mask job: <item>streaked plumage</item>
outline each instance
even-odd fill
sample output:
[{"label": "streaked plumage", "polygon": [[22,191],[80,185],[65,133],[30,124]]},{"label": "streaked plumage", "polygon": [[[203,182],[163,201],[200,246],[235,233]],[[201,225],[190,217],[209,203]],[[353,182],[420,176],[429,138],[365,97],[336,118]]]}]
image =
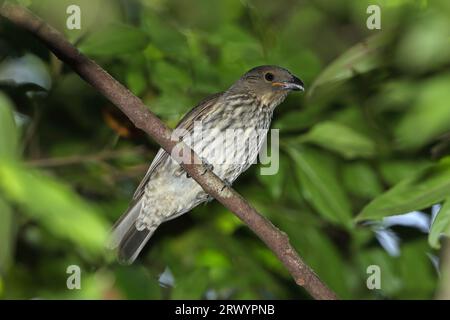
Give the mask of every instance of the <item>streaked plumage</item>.
[{"label": "streaked plumage", "polygon": [[[262,66],[250,70],[227,91],[210,96],[186,115],[176,127],[186,131],[182,138],[202,159],[212,166],[214,173],[230,184],[255,161],[269,128],[274,108],[284,100],[290,90],[303,90],[303,83],[288,71],[277,66]],[[160,149],[134,195],[129,208],[115,225],[111,237],[110,248],[119,248],[119,258],[130,263],[134,261],[145,244],[159,225],[164,222],[175,218],[189,211],[196,206],[211,199],[192,178],[188,177],[181,167],[165,151]],[[230,133],[234,133],[234,139],[230,139]],[[253,140],[257,143],[248,143]]]}]

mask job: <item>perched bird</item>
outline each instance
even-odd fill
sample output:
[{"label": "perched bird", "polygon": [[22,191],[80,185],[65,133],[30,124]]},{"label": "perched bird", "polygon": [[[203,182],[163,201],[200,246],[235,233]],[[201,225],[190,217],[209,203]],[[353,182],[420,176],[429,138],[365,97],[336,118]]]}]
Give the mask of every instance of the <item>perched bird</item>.
[{"label": "perched bird", "polygon": [[[213,172],[229,185],[255,161],[268,132],[275,107],[281,103],[292,90],[305,90],[302,81],[287,70],[277,66],[259,66],[248,71],[226,91],[212,95],[186,114],[177,126],[174,132],[181,132],[179,137],[200,156]],[[180,165],[162,149],[160,149],[136,191],[129,208],[114,225],[109,245],[112,250],[118,248],[120,260],[129,263],[133,262],[151,236],[161,223],[175,218],[189,211],[201,203],[211,199],[196,182],[185,173]]]}]

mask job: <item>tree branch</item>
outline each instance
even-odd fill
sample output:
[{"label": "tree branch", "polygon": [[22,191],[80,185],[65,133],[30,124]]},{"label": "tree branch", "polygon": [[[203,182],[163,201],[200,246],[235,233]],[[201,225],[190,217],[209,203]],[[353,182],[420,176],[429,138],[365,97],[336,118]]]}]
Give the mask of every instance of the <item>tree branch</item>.
[{"label": "tree branch", "polygon": [[236,215],[272,250],[288,270],[297,284],[305,288],[314,299],[337,299],[336,295],[323,283],[309,266],[305,264],[290,243],[286,234],[278,229],[268,220],[262,216],[241,196],[231,188],[226,186],[216,175],[205,167],[199,157],[182,142],[174,140],[171,136],[171,130],[156,117],[143,103],[140,99],[133,94],[104,70],[99,65],[82,54],[55,29],[26,9],[16,5],[4,4],[0,10],[0,14],[14,24],[30,32],[44,43],[57,57],[68,65],[87,82],[112,103],[118,107],[134,124],[138,128],[150,135],[169,155],[177,144],[190,153],[192,161],[181,164],[185,171],[209,194],[215,198]]}]

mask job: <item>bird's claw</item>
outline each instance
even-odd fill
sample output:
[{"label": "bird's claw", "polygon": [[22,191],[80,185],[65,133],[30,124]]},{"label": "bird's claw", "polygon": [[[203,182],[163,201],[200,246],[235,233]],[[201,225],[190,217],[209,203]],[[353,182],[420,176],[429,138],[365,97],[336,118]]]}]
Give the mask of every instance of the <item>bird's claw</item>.
[{"label": "bird's claw", "polygon": [[203,173],[202,174],[202,175],[206,174],[207,171],[210,170],[208,171],[212,171],[214,170],[214,166],[213,165],[208,163],[206,160],[202,159],[202,161],[204,164],[205,169]]},{"label": "bird's claw", "polygon": [[230,187],[231,187],[232,183],[230,182],[226,179],[223,180],[224,184],[221,190],[221,193],[225,188]]},{"label": "bird's claw", "polygon": [[[211,171],[215,170],[214,169],[214,166],[210,164],[204,159],[202,159],[202,163],[204,164],[205,169],[201,175],[205,175],[208,170]],[[186,176],[187,178],[191,178],[191,177],[186,171]]]}]

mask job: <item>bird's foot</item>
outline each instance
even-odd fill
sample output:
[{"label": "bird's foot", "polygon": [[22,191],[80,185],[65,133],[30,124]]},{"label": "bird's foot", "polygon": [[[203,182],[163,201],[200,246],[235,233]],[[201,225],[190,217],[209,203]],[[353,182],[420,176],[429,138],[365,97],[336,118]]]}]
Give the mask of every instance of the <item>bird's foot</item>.
[{"label": "bird's foot", "polygon": [[[214,166],[213,165],[208,163],[205,159],[202,158],[202,162],[204,165],[205,169],[201,175],[205,175],[207,171],[212,171],[214,170]],[[186,172],[186,177],[189,178],[191,178],[191,176],[187,173]]]},{"label": "bird's foot", "polygon": [[221,193],[225,188],[233,186],[231,185],[233,184],[226,179],[223,180],[224,184],[221,190]]},{"label": "bird's foot", "polygon": [[208,163],[209,162],[205,161],[207,160],[202,158],[202,161],[204,164],[205,169],[203,173],[202,174],[202,175],[206,174],[207,171],[210,170],[208,171],[212,171],[214,170],[214,166],[213,165]]}]

